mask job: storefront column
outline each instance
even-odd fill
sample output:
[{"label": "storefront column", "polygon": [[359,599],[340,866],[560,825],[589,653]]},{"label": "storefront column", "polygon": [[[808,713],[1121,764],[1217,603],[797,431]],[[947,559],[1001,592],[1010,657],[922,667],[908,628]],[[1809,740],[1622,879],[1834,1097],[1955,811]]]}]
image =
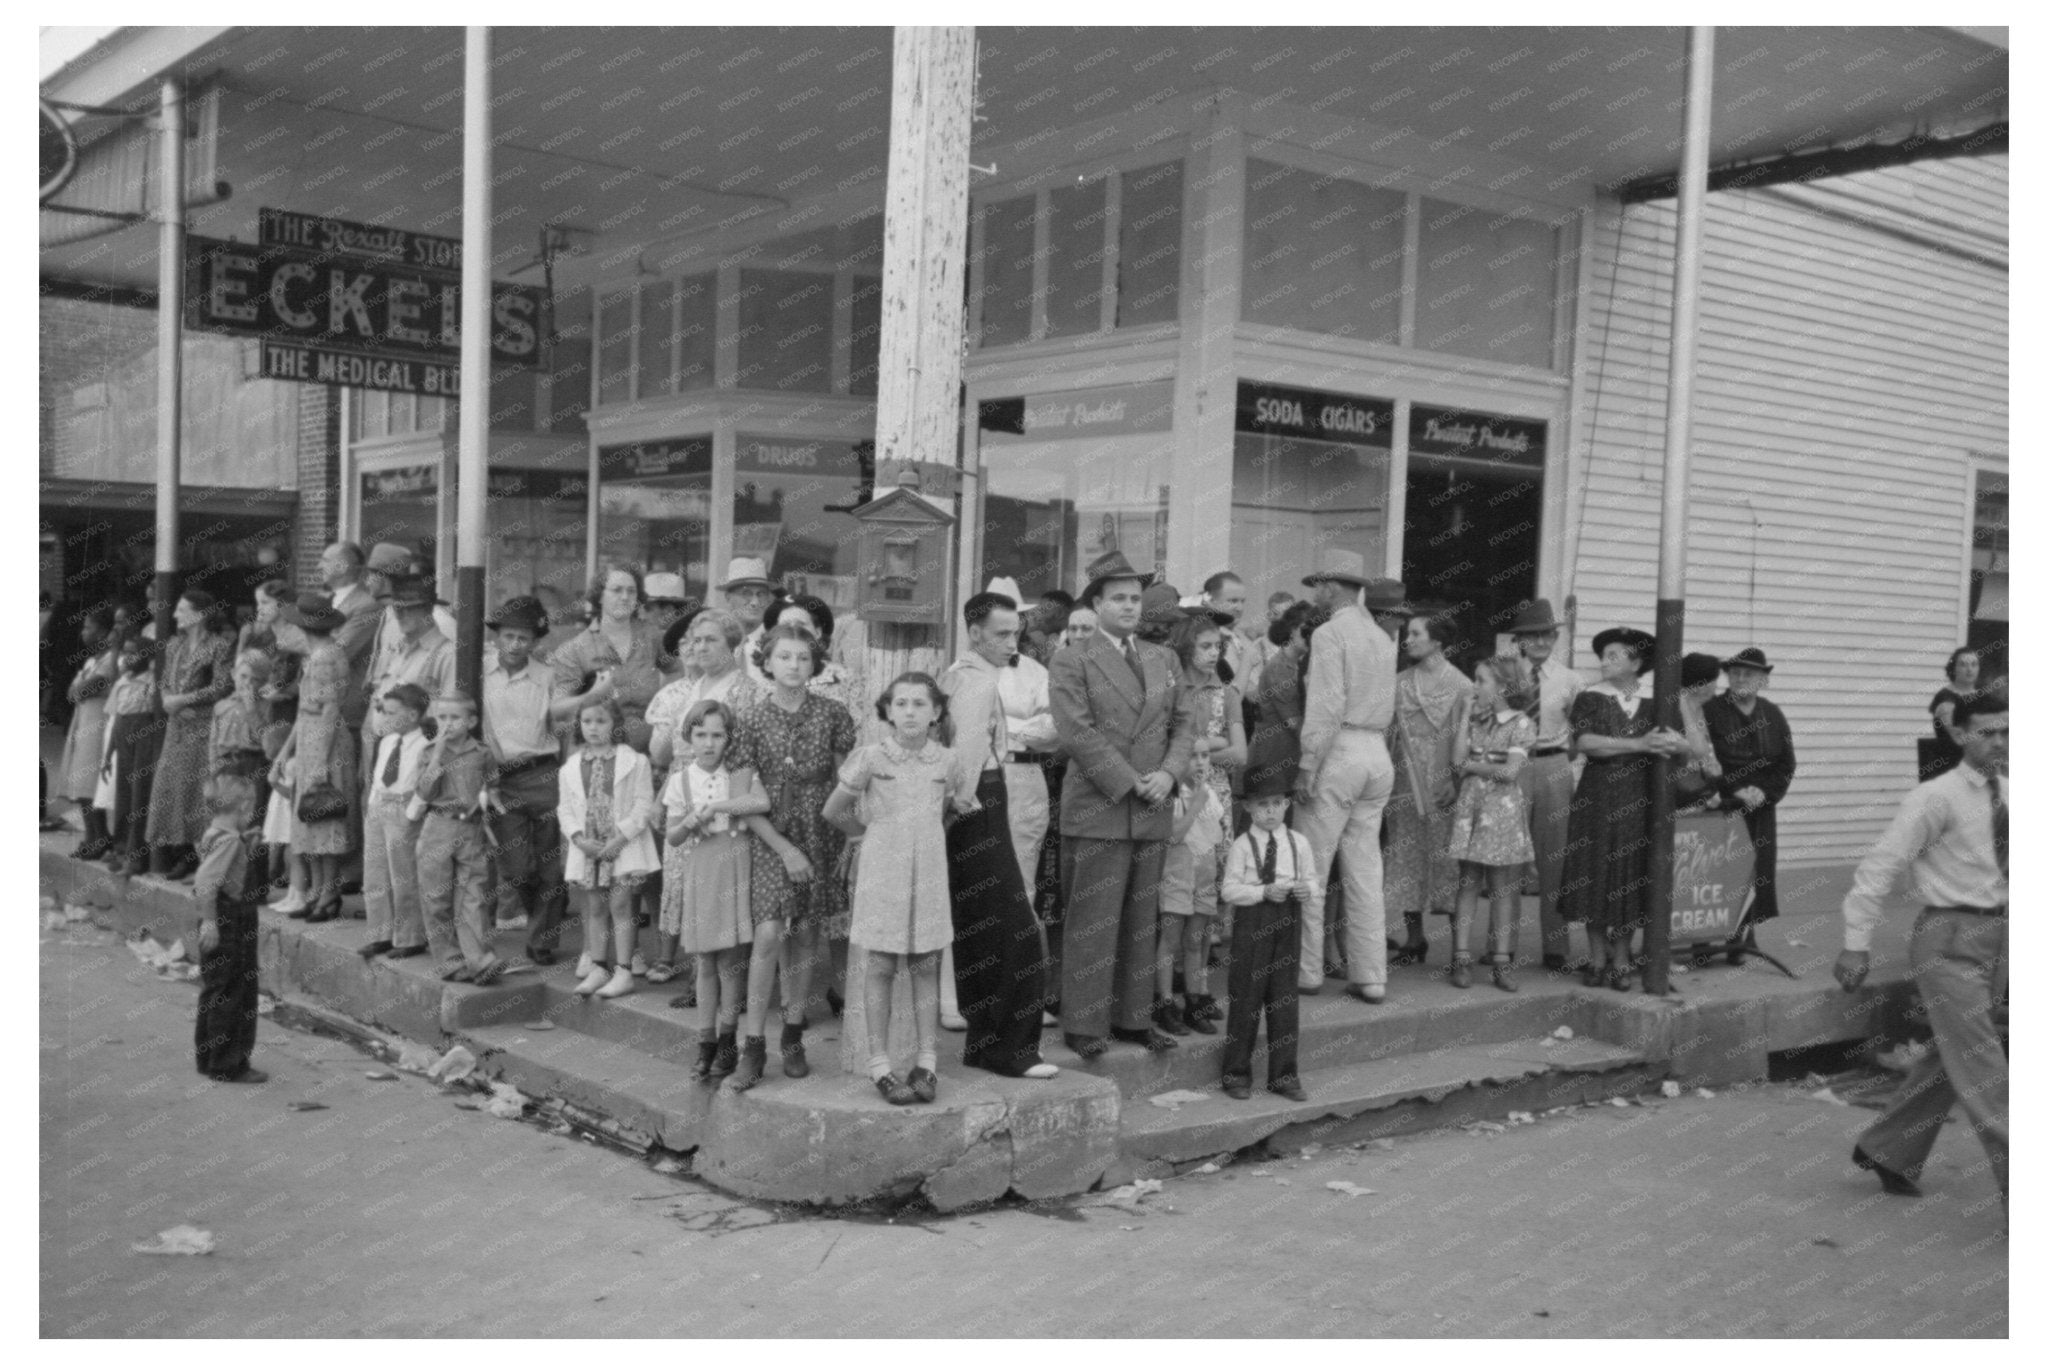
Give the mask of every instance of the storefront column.
[{"label": "storefront column", "polygon": [[1213,99],[1189,152],[1177,369],[1173,413],[1175,456],[1169,500],[1165,570],[1171,583],[1192,593],[1209,575],[1227,567],[1233,491],[1236,382],[1233,335],[1239,313],[1245,193],[1242,100],[1235,96]]},{"label": "storefront column", "polygon": [[[456,592],[458,684],[480,701],[485,572],[484,544],[488,486],[487,460],[491,405],[491,180],[492,176],[491,29],[472,25],[465,30],[463,150],[462,287],[458,439]],[[445,509],[449,484],[442,482],[440,500]]]},{"label": "storefront column", "polygon": [[178,498],[181,479],[182,363],[185,227],[184,182],[184,97],[181,83],[174,77],[163,80],[160,91],[159,142],[159,277],[157,355],[158,360],[154,610],[157,640],[169,641],[174,631],[173,612],[176,602],[180,527]]},{"label": "storefront column", "polygon": [[[1571,325],[1567,337],[1570,392],[1564,439],[1554,443],[1545,472],[1544,499],[1544,531],[1539,566],[1537,595],[1549,598],[1563,612],[1575,570],[1584,490],[1575,488],[1574,471],[1587,468],[1591,447],[1591,404],[1594,381],[1592,370],[1593,252],[1597,222],[1593,208],[1580,210],[1574,228],[1574,247],[1570,275]],[[1570,667],[1573,642],[1567,633],[1558,661]]]}]

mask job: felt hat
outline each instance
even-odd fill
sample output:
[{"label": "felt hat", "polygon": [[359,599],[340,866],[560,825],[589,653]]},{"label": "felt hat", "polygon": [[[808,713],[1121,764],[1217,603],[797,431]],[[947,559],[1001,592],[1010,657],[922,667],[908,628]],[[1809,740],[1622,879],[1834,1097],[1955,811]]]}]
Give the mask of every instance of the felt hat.
[{"label": "felt hat", "polygon": [[776,585],[767,575],[767,563],[761,559],[748,557],[735,557],[730,561],[726,580],[716,585],[721,592],[734,590],[745,587],[759,587],[773,589]]},{"label": "felt hat", "polygon": [[1312,587],[1324,581],[1337,582],[1356,588],[1367,586],[1364,555],[1355,552],[1335,549],[1326,549],[1320,554],[1317,568],[1302,579],[1304,585]]},{"label": "felt hat", "polygon": [[1248,802],[1265,797],[1292,797],[1291,766],[1283,763],[1263,764],[1247,772],[1243,781],[1243,800]]},{"label": "felt hat", "polygon": [[1683,688],[1711,682],[1718,678],[1722,670],[1722,663],[1712,655],[1696,652],[1688,652],[1681,660],[1680,683]]},{"label": "felt hat", "polygon": [[1537,598],[1522,604],[1509,628],[1511,634],[1518,635],[1526,633],[1546,633],[1559,630],[1560,626],[1554,615],[1551,604],[1547,598]]},{"label": "felt hat", "polygon": [[1367,611],[1374,614],[1385,614],[1411,617],[1417,613],[1407,602],[1405,584],[1395,579],[1380,578],[1369,581],[1365,586],[1365,606]]},{"label": "felt hat", "polygon": [[1735,655],[1720,661],[1720,667],[1724,669],[1743,668],[1755,669],[1768,674],[1772,672],[1774,667],[1768,660],[1764,652],[1759,647],[1751,646],[1738,651]]},{"label": "felt hat", "polygon": [[643,580],[643,600],[648,603],[662,603],[681,604],[688,600],[684,583],[680,575],[666,572],[648,573]]},{"label": "felt hat", "polygon": [[544,606],[537,598],[530,596],[518,596],[507,600],[498,612],[485,623],[488,628],[495,630],[508,627],[529,630],[537,641],[548,634],[549,628],[547,613]]},{"label": "felt hat", "polygon": [[288,621],[305,629],[326,633],[334,631],[347,621],[347,616],[332,606],[327,594],[320,592],[307,592],[299,595],[295,603],[282,609],[279,614]]},{"label": "felt hat", "polygon": [[405,573],[414,557],[411,551],[400,545],[383,541],[373,546],[366,557],[365,566],[369,571],[391,576]]},{"label": "felt hat", "polygon": [[1021,605],[1024,600],[1016,580],[1010,577],[995,577],[990,579],[985,589],[986,592],[1004,595]]},{"label": "felt hat", "polygon": [[435,590],[435,581],[430,577],[422,575],[409,575],[396,578],[392,581],[389,604],[394,607],[423,607],[446,606],[445,600],[438,597]]},{"label": "felt hat", "polygon": [[1618,643],[1629,647],[1637,654],[1637,673],[1639,677],[1654,667],[1655,639],[1650,633],[1629,627],[1615,627],[1602,631],[1594,636],[1590,646],[1596,659],[1603,654],[1608,645]]},{"label": "felt hat", "polygon": [[1141,599],[1140,629],[1167,629],[1178,623],[1189,614],[1179,606],[1179,592],[1169,584],[1157,583],[1144,589]]},{"label": "felt hat", "polygon": [[1112,550],[1098,557],[1088,565],[1085,571],[1086,584],[1091,587],[1106,581],[1132,579],[1148,586],[1153,580],[1153,574],[1138,571],[1119,550]]}]

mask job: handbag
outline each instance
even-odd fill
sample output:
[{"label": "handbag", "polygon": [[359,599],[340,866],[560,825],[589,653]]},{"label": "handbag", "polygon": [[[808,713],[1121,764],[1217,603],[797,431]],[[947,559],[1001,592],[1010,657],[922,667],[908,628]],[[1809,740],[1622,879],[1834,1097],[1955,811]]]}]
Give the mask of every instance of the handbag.
[{"label": "handbag", "polygon": [[297,817],[301,822],[316,823],[341,819],[348,811],[347,797],[331,782],[321,779],[309,785],[298,798],[295,811]]}]

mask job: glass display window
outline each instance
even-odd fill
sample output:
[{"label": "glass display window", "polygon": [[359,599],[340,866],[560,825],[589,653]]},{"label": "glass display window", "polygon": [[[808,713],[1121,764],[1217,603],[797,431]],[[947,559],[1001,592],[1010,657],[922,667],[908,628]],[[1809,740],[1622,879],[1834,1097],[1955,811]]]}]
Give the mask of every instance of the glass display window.
[{"label": "glass display window", "polygon": [[1402,572],[1412,604],[1452,616],[1465,639],[1456,660],[1462,668],[1493,651],[1520,603],[1536,593],[1548,425],[1543,422],[1474,411],[1415,404],[1410,408]]},{"label": "glass display window", "polygon": [[1047,199],[1050,218],[1048,239],[1046,324],[1048,336],[1089,334],[1101,330],[1101,306],[1106,232],[1107,180],[1101,178],[1052,189]]},{"label": "glass display window", "polygon": [[1421,202],[1415,347],[1477,359],[1552,368],[1560,232],[1549,223],[1425,197]]},{"label": "glass display window", "polygon": [[984,487],[981,577],[1014,576],[1027,599],[1054,587],[1078,593],[1086,564],[1102,554],[1119,549],[1139,570],[1150,571],[1164,565],[1172,462],[1172,382],[1166,381],[983,401],[977,414]]},{"label": "glass display window", "polygon": [[675,392],[674,360],[675,338],[673,315],[676,287],[671,280],[651,280],[640,289],[640,317],[637,368],[637,397],[643,399],[665,396]]},{"label": "glass display window", "polygon": [[744,269],[739,272],[738,386],[742,388],[827,393],[830,387],[833,276],[815,272]]},{"label": "glass display window", "polygon": [[415,552],[431,563],[434,559],[437,537],[438,482],[437,467],[431,462],[360,473],[357,542],[366,549],[380,543],[393,543]]},{"label": "glass display window", "polygon": [[877,276],[854,275],[851,280],[848,294],[850,358],[847,392],[856,396],[876,396],[878,389],[882,280]]},{"label": "glass display window", "polygon": [[742,434],[735,438],[732,556],[760,558],[770,565],[769,575],[792,592],[809,592],[825,600],[836,611],[852,605],[859,544],[859,523],[849,512],[867,497],[873,481],[873,443]]},{"label": "glass display window", "polygon": [[972,278],[980,309],[979,338],[982,347],[1019,343],[1031,339],[1034,285],[1036,195],[1025,195],[989,203],[982,209],[982,230]]},{"label": "glass display window", "polygon": [[1233,460],[1230,566],[1244,578],[1255,601],[1281,589],[1301,595],[1303,577],[1315,568],[1325,549],[1337,549],[1362,554],[1369,574],[1378,574],[1385,561],[1394,413],[1393,401],[1242,380],[1238,385]]},{"label": "glass display window", "polygon": [[607,446],[599,451],[600,480],[598,528],[600,561],[615,559],[638,565],[645,572],[670,572],[682,575],[689,595],[707,601],[713,442],[709,435]]},{"label": "glass display window", "polygon": [[489,473],[485,555],[487,603],[496,604],[516,595],[530,595],[541,599],[552,621],[561,621],[568,603],[584,590],[588,481],[583,471],[492,469]]},{"label": "glass display window", "polygon": [[1407,197],[1402,191],[1372,187],[1356,181],[1253,158],[1247,162],[1242,315],[1249,322],[1393,345],[1399,340]]},{"label": "glass display window", "polygon": [[633,294],[629,291],[607,296],[602,300],[599,311],[598,384],[597,402],[602,405],[619,405],[631,401],[633,376],[632,359],[635,328],[633,322]]},{"label": "glass display window", "polygon": [[1118,231],[1116,326],[1122,328],[1177,321],[1181,252],[1183,189],[1181,162],[1175,161],[1122,173]]}]

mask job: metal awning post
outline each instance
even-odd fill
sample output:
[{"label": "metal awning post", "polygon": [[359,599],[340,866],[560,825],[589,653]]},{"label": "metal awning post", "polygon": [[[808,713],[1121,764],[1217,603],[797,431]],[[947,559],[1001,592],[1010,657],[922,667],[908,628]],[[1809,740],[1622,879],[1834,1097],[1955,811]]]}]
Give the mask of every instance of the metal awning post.
[{"label": "metal awning post", "polygon": [[[1704,208],[1716,30],[1710,25],[1690,29],[1682,145],[1677,201],[1677,226],[1668,376],[1661,533],[1656,612],[1655,710],[1659,727],[1683,731],[1679,700],[1683,648],[1687,494]],[[1670,779],[1672,759],[1655,762],[1652,798],[1651,900],[1643,937],[1643,990],[1660,996],[1669,992],[1670,940],[1674,871],[1675,809]]]},{"label": "metal awning post", "polygon": [[182,351],[186,214],[184,190],[185,114],[183,86],[177,77],[168,77],[160,84],[158,234],[159,238],[156,512],[152,605],[158,641],[170,641],[176,628],[172,619],[178,586],[180,521],[178,500],[181,477]]},{"label": "metal awning post", "polygon": [[[462,276],[457,467],[457,538],[455,604],[457,616],[457,674],[460,687],[481,703],[481,663],[485,581],[484,552],[488,488],[487,465],[491,402],[491,185],[492,181],[490,27],[470,26],[465,29],[463,152]],[[439,496],[448,496],[444,483]]]}]

